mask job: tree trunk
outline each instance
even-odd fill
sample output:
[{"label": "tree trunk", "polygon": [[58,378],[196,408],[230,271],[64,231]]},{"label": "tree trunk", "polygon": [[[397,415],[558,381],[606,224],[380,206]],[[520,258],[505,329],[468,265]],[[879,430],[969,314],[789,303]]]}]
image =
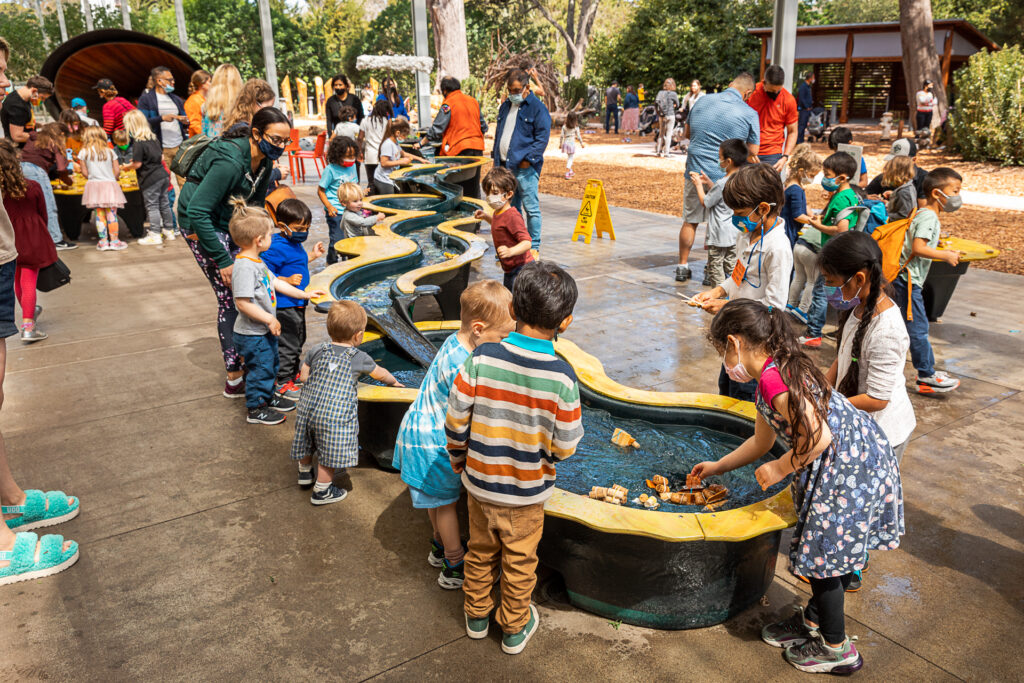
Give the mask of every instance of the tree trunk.
[{"label": "tree trunk", "polygon": [[900,0],[900,29],[902,48],[902,63],[905,77],[909,107],[909,121],[913,122],[916,115],[916,92],[922,88],[924,80],[929,79],[933,82],[933,89],[937,102],[932,118],[931,128],[939,126],[946,116],[948,109],[947,97],[942,77],[938,55],[936,50],[931,0]]},{"label": "tree trunk", "polygon": [[579,78],[583,75],[584,62],[600,0],[570,0],[567,7],[566,24],[562,25],[552,14],[550,10],[543,4],[543,0],[530,0],[534,8],[541,12],[544,17],[559,33],[566,45],[567,65],[568,75],[573,78]]},{"label": "tree trunk", "polygon": [[466,31],[464,0],[432,0],[431,5],[431,16],[435,40],[435,50],[438,62],[437,69],[439,79],[443,76],[452,76],[462,80],[470,75]]}]

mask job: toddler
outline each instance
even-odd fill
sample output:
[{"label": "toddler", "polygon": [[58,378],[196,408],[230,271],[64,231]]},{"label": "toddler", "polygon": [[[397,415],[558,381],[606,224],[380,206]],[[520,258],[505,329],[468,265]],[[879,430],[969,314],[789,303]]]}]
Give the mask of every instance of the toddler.
[{"label": "toddler", "polygon": [[137,241],[142,245],[161,245],[165,239],[174,240],[173,218],[170,199],[167,189],[170,184],[170,175],[164,164],[162,147],[141,111],[134,109],[125,114],[123,119],[126,132],[134,141],[131,151],[131,161],[125,168],[136,170],[137,178],[147,212],[149,223],[149,234]]},{"label": "toddler", "polygon": [[733,138],[722,141],[719,150],[720,166],[727,174],[714,183],[705,173],[690,172],[690,176],[696,190],[698,198],[708,211],[706,243],[709,252],[703,286],[717,287],[732,273],[736,262],[736,244],[737,232],[731,221],[733,213],[723,199],[722,193],[727,179],[748,162],[749,152],[745,140]]},{"label": "toddler", "polygon": [[887,161],[883,169],[882,178],[883,185],[896,189],[884,192],[883,196],[887,201],[888,218],[890,222],[907,218],[918,207],[917,190],[914,184],[915,172],[914,160],[907,156],[895,156]]},{"label": "toddler", "polygon": [[359,146],[352,137],[337,135],[330,140],[327,152],[327,165],[318,184],[317,193],[325,211],[329,234],[327,257],[327,264],[335,263],[340,259],[333,245],[344,237],[341,227],[341,220],[345,209],[338,196],[339,188],[346,183],[358,184],[358,170],[356,165],[359,154]]},{"label": "toddler", "polygon": [[121,167],[125,167],[132,162],[133,158],[129,134],[126,129],[119,129],[114,131],[111,136],[114,152]]},{"label": "toddler", "polygon": [[[313,485],[314,489],[311,499],[312,505],[325,505],[341,501],[347,496],[347,491],[333,484],[333,478],[336,470],[355,466],[358,462],[358,418],[357,379],[360,374],[368,374],[375,379],[391,386],[402,386],[391,373],[376,364],[368,354],[357,348],[362,342],[367,316],[365,310],[354,301],[343,300],[333,303],[327,315],[327,330],[331,340],[320,345],[307,354],[302,365],[300,377],[303,384],[296,420],[295,434],[290,459],[298,461],[298,484],[305,487]],[[318,459],[315,480],[312,467],[314,453]]]},{"label": "toddler", "polygon": [[449,394],[456,376],[472,352],[482,344],[502,341],[514,328],[514,322],[509,315],[509,307],[512,302],[511,292],[496,281],[484,280],[469,286],[460,297],[461,329],[445,341],[429,368],[416,399],[403,418],[395,446],[393,466],[401,472],[402,480],[409,485],[413,508],[427,509],[433,531],[428,563],[441,570],[436,582],[443,588],[452,590],[461,588],[464,580],[464,554],[455,507],[461,490],[460,477],[451,470],[446,443],[444,426]]},{"label": "toddler", "polygon": [[574,157],[576,153],[576,146],[577,141],[581,150],[585,145],[582,139],[578,121],[578,114],[574,111],[569,111],[566,116],[565,122],[561,128],[561,133],[559,147],[563,153],[567,155],[565,179],[569,179],[574,176],[573,165]]},{"label": "toddler", "polygon": [[491,226],[491,235],[501,265],[504,272],[504,285],[511,291],[517,276],[525,264],[535,261],[531,252],[531,238],[523,218],[517,209],[510,205],[517,186],[515,178],[507,168],[495,165],[484,177],[482,187],[487,195],[486,199],[493,212],[490,216],[482,210],[476,210],[473,217],[488,222]]},{"label": "toddler", "polygon": [[811,309],[813,289],[819,275],[817,261],[822,235],[816,228],[809,227],[811,216],[808,211],[805,192],[802,186],[811,182],[823,165],[808,143],[803,143],[794,149],[789,164],[789,172],[786,188],[786,203],[783,214],[787,222],[786,228],[793,247],[794,273],[789,292],[788,311],[806,325],[808,321],[808,313]]},{"label": "toddler", "polygon": [[120,166],[115,155],[108,145],[106,135],[101,127],[90,126],[85,128],[82,134],[82,144],[78,155],[82,174],[86,179],[81,205],[94,210],[95,222],[99,239],[97,249],[101,251],[126,249],[127,244],[118,238],[119,228],[117,218],[117,209],[123,208],[126,200],[117,179],[120,174]]},{"label": "toddler", "polygon": [[544,502],[550,497],[556,476],[555,463],[572,455],[583,434],[578,382],[571,366],[555,354],[552,339],[570,325],[578,294],[576,283],[564,270],[550,262],[539,261],[527,264],[516,279],[511,310],[517,329],[504,342],[484,344],[476,348],[455,379],[449,398],[445,427],[453,471],[460,473],[468,493],[469,541],[464,563],[465,623],[469,638],[486,639],[494,603],[491,592],[500,575],[500,604],[494,616],[503,632],[502,650],[510,655],[521,652],[537,629],[540,617],[530,598],[536,584],[537,548],[543,531]]},{"label": "toddler", "polygon": [[[293,286],[303,289],[310,283],[309,263],[324,255],[326,246],[321,242],[317,242],[307,255],[303,245],[308,237],[312,216],[310,209],[302,200],[290,198],[282,201],[277,205],[274,216],[280,231],[272,237],[270,248],[262,253],[262,260],[270,271]],[[289,399],[298,399],[299,390],[295,383],[300,371],[301,352],[306,340],[306,299],[281,294],[277,300],[276,317],[280,325],[280,334],[278,340],[278,368],[275,393]]]},{"label": "toddler", "polygon": [[784,188],[785,198],[785,204],[781,216],[786,224],[786,232],[792,246],[796,244],[802,227],[809,222],[810,216],[807,211],[806,194],[802,186],[809,184],[821,169],[821,159],[814,153],[810,144],[802,143],[794,148],[788,164],[788,173]]},{"label": "toddler", "polygon": [[271,245],[274,224],[265,210],[248,206],[243,198],[237,197],[231,200],[235,208],[229,224],[231,238],[240,250],[233,263],[231,278],[232,294],[238,314],[233,329],[234,347],[244,359],[247,423],[274,425],[284,421],[283,413],[296,409],[294,401],[274,393],[274,382],[278,369],[278,337],[281,333],[281,326],[276,317],[276,292],[296,299],[305,300],[328,295],[323,290],[305,292],[272,274],[260,257]]},{"label": "toddler", "polygon": [[380,212],[373,214],[363,209],[363,202],[364,192],[356,183],[346,183],[338,189],[338,198],[345,210],[341,222],[341,239],[360,236],[371,236],[375,234],[372,227],[386,218],[384,213]]}]

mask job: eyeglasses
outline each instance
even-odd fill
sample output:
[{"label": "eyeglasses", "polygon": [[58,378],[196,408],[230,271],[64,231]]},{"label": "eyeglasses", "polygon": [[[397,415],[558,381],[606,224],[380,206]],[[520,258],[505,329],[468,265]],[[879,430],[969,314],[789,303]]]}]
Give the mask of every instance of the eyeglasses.
[{"label": "eyeglasses", "polygon": [[289,142],[291,138],[280,137],[278,136],[264,135],[264,138],[272,144],[276,146],[283,146]]}]

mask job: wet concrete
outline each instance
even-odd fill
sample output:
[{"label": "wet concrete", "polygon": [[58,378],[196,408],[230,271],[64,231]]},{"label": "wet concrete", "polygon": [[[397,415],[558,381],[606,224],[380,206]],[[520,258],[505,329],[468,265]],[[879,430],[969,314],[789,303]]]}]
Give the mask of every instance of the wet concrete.
[{"label": "wet concrete", "polygon": [[[289,428],[245,425],[243,401],[224,400],[213,296],[181,240],[160,249],[131,246],[126,252],[101,254],[87,248],[61,254],[74,273],[72,285],[39,298],[46,309],[40,323],[52,338],[29,348],[10,342],[2,426],[15,475],[24,487],[61,488],[83,498],[83,514],[54,530],[83,544],[79,565],[56,577],[0,588],[0,679],[11,680],[381,679],[574,680],[597,676],[607,680],[796,680],[801,677],[757,637],[761,623],[807,597],[807,586],[786,573],[784,554],[764,604],[712,629],[665,633],[610,622],[567,606],[556,577],[544,576],[537,591],[542,627],[523,656],[502,655],[496,635],[472,642],[463,633],[460,594],[439,589],[425,558],[430,527],[397,478],[365,462],[342,481],[352,492],[344,503],[315,509],[294,483]],[[873,553],[861,593],[847,595],[847,627],[868,663],[857,677],[864,680],[1013,680],[1020,676],[1014,647],[1024,624],[1024,518],[1021,505],[1024,422],[1021,359],[1024,301],[1006,295],[1024,283],[1019,277],[971,269],[962,280],[942,323],[932,327],[938,363],[964,379],[960,391],[941,398],[912,397],[920,424],[903,462],[908,534],[898,551]],[[565,265],[579,281],[580,301],[569,337],[602,360],[610,376],[625,384],[659,390],[715,391],[719,360],[702,339],[708,316],[683,304],[676,294],[700,292],[703,252],[696,250],[691,262],[698,282],[674,283],[673,268],[678,219],[632,210],[611,210],[619,239],[570,244],[577,203],[544,196],[544,257]],[[310,342],[325,338],[323,316],[309,313]],[[501,276],[490,252],[479,262],[478,276]],[[326,238],[322,212],[314,208],[313,239]],[[827,366],[834,352],[827,346],[814,354]],[[311,185],[299,193],[313,203]]]}]

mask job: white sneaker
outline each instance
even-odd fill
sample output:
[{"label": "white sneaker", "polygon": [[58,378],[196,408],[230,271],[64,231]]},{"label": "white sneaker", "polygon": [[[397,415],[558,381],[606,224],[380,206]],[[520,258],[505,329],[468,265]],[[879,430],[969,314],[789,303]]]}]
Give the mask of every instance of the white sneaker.
[{"label": "white sneaker", "polygon": [[961,381],[951,377],[946,373],[942,371],[936,371],[929,377],[918,377],[917,382],[917,387],[918,393],[924,394],[937,393],[944,393],[952,391],[959,387]]},{"label": "white sneaker", "polygon": [[176,239],[175,231],[167,229],[163,229],[162,232],[162,236],[165,241],[172,241]]},{"label": "white sneaker", "polygon": [[146,236],[137,240],[137,244],[149,246],[158,246],[163,244],[163,239],[159,233],[149,232]]}]

